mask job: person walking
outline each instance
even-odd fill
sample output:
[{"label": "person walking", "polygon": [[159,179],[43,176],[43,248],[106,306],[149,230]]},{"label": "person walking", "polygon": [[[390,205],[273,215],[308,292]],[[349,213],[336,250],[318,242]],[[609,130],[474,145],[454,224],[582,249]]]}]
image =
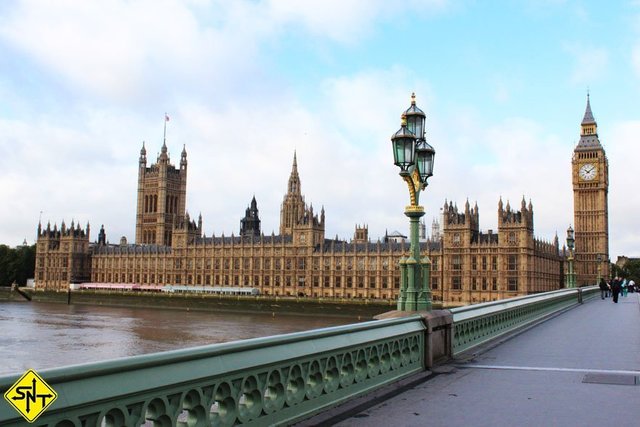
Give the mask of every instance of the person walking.
[{"label": "person walking", "polygon": [[601,291],[601,299],[604,300],[607,295],[608,287],[608,285],[604,279],[605,278],[601,278],[599,283],[599,287]]},{"label": "person walking", "polygon": [[622,281],[621,286],[622,295],[623,297],[627,297],[628,287],[628,283],[626,278],[625,277]]},{"label": "person walking", "polygon": [[614,303],[618,303],[618,299],[621,288],[620,286],[621,282],[619,277],[615,277],[612,282],[611,286],[612,294],[612,298]]}]

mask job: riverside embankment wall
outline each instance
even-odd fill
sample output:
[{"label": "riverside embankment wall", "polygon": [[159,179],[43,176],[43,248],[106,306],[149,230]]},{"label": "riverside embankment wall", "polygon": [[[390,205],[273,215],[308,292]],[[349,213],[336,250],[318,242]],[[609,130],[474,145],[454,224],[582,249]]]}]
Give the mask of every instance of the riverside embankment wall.
[{"label": "riverside embankment wall", "polygon": [[[193,310],[219,312],[231,311],[242,312],[290,313],[295,314],[343,316],[367,319],[381,313],[395,309],[396,303],[392,301],[387,302],[363,300],[320,300],[316,299],[255,296],[204,295],[192,294],[145,294],[126,292],[72,291],[69,298],[69,292],[41,291],[27,290],[21,288],[31,296],[34,302],[41,302],[68,303],[79,304],[154,308],[184,310]],[[0,288],[0,301],[22,301],[28,303],[21,295],[9,289]]]}]

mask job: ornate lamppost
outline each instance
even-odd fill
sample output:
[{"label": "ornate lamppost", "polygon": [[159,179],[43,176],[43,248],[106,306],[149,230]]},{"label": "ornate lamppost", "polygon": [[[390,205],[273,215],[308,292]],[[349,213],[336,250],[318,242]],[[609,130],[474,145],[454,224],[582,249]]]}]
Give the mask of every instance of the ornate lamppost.
[{"label": "ornate lamppost", "polygon": [[575,242],[574,231],[570,225],[567,231],[567,245],[569,252],[567,260],[568,264],[568,270],[566,274],[566,278],[565,285],[566,288],[576,288],[576,274],[574,270],[574,246]]},{"label": "ornate lamppost", "polygon": [[596,261],[597,259],[597,283],[595,284],[599,284],[602,277],[602,268],[601,270],[602,265],[603,257],[601,254],[597,254]]},{"label": "ornate lamppost", "polygon": [[426,188],[428,178],[432,176],[435,151],[426,141],[425,134],[425,128],[426,114],[415,105],[415,94],[412,94],[411,105],[402,115],[402,126],[391,138],[394,156],[394,164],[400,168],[400,176],[408,185],[410,196],[410,205],[405,208],[405,214],[410,220],[410,245],[409,256],[400,260],[401,283],[397,307],[398,311],[430,311],[432,307],[431,294],[429,282],[430,270],[430,260],[426,257],[422,258],[420,253],[419,234],[419,218],[424,215],[424,208],[418,204],[420,192]]}]

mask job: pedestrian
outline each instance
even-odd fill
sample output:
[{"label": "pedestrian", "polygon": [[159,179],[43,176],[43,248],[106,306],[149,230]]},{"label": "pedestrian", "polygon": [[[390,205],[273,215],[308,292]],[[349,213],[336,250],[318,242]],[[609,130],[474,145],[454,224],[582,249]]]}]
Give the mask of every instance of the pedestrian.
[{"label": "pedestrian", "polygon": [[620,279],[619,277],[615,277],[612,282],[611,288],[612,290],[612,298],[614,303],[618,303],[618,297],[621,289],[620,284]]},{"label": "pedestrian", "polygon": [[629,291],[631,292],[635,292],[636,290],[635,286],[636,286],[634,281],[631,279],[628,284]]},{"label": "pedestrian", "polygon": [[627,297],[628,287],[628,283],[626,278],[625,277],[622,281],[621,286],[622,295],[623,297]]},{"label": "pedestrian", "polygon": [[604,278],[601,278],[599,284],[599,285],[601,292],[601,299],[604,300],[606,296],[608,290],[608,286]]}]

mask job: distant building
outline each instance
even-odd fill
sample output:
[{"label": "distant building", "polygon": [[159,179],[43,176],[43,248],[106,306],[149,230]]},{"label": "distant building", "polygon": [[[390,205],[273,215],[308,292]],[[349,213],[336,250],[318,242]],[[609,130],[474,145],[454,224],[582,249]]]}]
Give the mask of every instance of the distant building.
[{"label": "distant building", "polygon": [[[196,223],[186,211],[187,153],[183,147],[179,169],[170,164],[165,140],[157,162],[147,168],[145,147],[140,151],[138,181],[138,199],[135,243],[108,244],[103,226],[95,243],[90,243],[90,228],[81,229],[78,224],[38,227],[36,266],[36,287],[40,289],[66,289],[70,282],[200,285],[246,287],[257,288],[263,295],[302,296],[321,298],[396,299],[400,284],[399,260],[408,253],[408,238],[399,232],[385,233],[384,240],[370,241],[368,225],[357,225],[351,241],[325,238],[325,208],[318,213],[304,199],[295,155],[280,213],[279,234],[264,235],[261,230],[258,206],[254,195],[240,222],[239,235],[204,236],[201,215]],[[518,210],[499,199],[497,209],[498,231],[482,232],[479,225],[479,208],[466,202],[463,210],[446,201],[441,211],[441,220],[432,224],[431,236],[427,240],[424,223],[420,245],[422,254],[431,260],[431,278],[432,298],[448,305],[460,305],[500,299],[562,288],[564,281],[565,250],[559,247],[558,237],[545,241],[534,237],[534,212],[532,204],[523,199]],[[580,174],[586,163],[597,163],[600,173],[585,186],[585,177],[574,177],[574,194],[576,198],[576,258],[583,262],[582,272],[592,272],[591,255],[578,257],[577,248],[607,254],[606,196],[604,213],[602,194],[606,194],[606,160],[601,146],[589,142],[589,147],[577,145],[573,163],[574,173]],[[599,202],[595,222],[584,220],[589,207],[585,193]],[[597,238],[592,240],[586,230],[595,227]]]},{"label": "distant building", "polygon": [[618,256],[616,261],[615,263],[617,267],[621,268],[625,268],[628,262],[636,262],[640,260],[640,258],[636,258],[623,256]]},{"label": "distant building", "polygon": [[408,242],[408,236],[404,235],[398,231],[393,231],[393,232],[385,234],[384,241],[385,242],[403,243]]},{"label": "distant building", "polygon": [[[96,243],[89,242],[90,228],[82,229],[77,224],[38,228],[36,282],[38,289],[65,289],[72,282],[208,285],[256,287],[264,295],[384,299],[395,299],[400,284],[398,263],[409,247],[407,237],[399,232],[386,233],[384,241],[370,242],[367,226],[356,226],[352,242],[325,238],[325,213],[316,214],[302,196],[296,156],[281,208],[280,234],[267,236],[261,233],[257,203],[254,197],[240,222],[240,235],[204,237],[201,218],[192,222],[188,213],[173,213],[173,226],[168,230],[165,224],[158,228],[148,226],[156,216],[174,208],[180,199],[164,194],[163,198],[178,201],[156,206],[156,195],[146,191],[149,180],[140,180],[143,222],[138,222],[136,235],[151,243],[128,244],[124,237],[116,244],[108,244],[104,227],[100,229]],[[500,221],[499,233],[480,233],[478,207],[459,212],[452,203],[445,206],[444,234],[441,240],[428,240],[421,243],[422,252],[431,258],[433,299],[450,304],[465,304],[554,289],[562,286],[562,260],[557,241],[546,243],[536,240],[533,235],[533,208],[524,206],[518,213],[500,203],[498,212]],[[172,169],[168,161],[162,166],[152,165],[150,170]],[[172,245],[153,243],[159,238]]]}]

